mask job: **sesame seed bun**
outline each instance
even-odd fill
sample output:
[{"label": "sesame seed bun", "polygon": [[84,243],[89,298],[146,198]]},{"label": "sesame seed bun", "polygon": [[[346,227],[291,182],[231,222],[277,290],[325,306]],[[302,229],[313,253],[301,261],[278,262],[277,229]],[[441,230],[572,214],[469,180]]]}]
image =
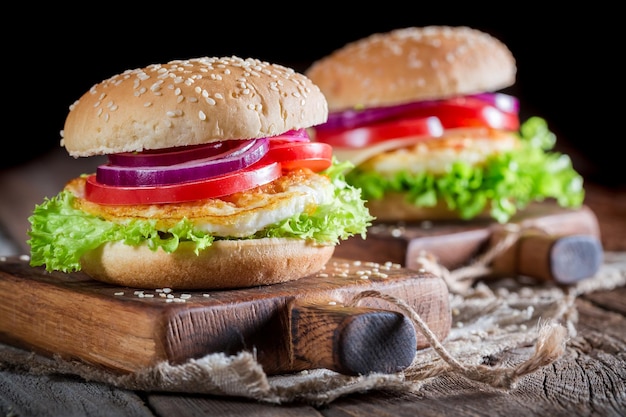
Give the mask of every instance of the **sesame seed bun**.
[{"label": "sesame seed bun", "polygon": [[130,247],[121,242],[107,243],[81,257],[82,270],[95,279],[112,284],[142,288],[205,289],[220,289],[248,287],[286,282],[313,274],[321,270],[332,256],[336,247],[332,245],[318,245],[299,239],[275,238],[266,238],[251,240],[232,240],[216,241],[207,249],[195,254],[193,245],[184,241],[174,253],[169,254],[160,249],[154,252],[145,245]]},{"label": "sesame seed bun", "polygon": [[385,33],[378,33],[350,43],[313,63],[305,73],[325,93],[330,112],[353,108],[364,108],[393,105],[403,103],[500,90],[515,83],[516,65],[512,53],[501,41],[484,32],[466,27],[428,26],[404,28]]},{"label": "sesame seed bun", "polygon": [[202,144],[231,139],[247,139],[274,136],[293,129],[306,128],[326,121],[328,110],[326,101],[319,89],[306,77],[290,68],[250,58],[226,57],[206,57],[151,65],[144,68],[125,71],[95,85],[72,105],[64,126],[62,144],[71,156],[78,157]]}]

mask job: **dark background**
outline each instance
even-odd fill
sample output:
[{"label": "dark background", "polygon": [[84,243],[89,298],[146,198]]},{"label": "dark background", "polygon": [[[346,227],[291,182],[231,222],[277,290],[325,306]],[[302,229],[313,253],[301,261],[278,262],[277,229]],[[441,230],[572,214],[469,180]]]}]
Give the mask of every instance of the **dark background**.
[{"label": "dark background", "polygon": [[366,8],[365,3],[357,3],[361,9],[352,12],[348,4],[330,6],[314,3],[264,4],[254,8],[240,6],[220,7],[177,2],[154,10],[155,5],[102,4],[98,10],[64,9],[58,6],[34,7],[6,17],[2,31],[5,47],[3,59],[5,78],[5,128],[9,128],[0,162],[4,168],[17,165],[58,147],[60,134],[69,105],[97,82],[128,69],[171,60],[201,56],[230,56],[253,57],[287,65],[303,72],[313,61],[352,41],[376,32],[383,32],[402,27],[433,25],[470,26],[492,34],[507,44],[517,59],[518,73],[516,85],[510,91],[520,98],[523,118],[532,115],[544,117],[557,135],[557,150],[570,154],[577,170],[588,179],[611,185],[626,183],[622,153],[624,138],[620,103],[623,94],[620,43],[620,23],[609,23],[620,15],[616,10],[593,8],[545,10],[540,4],[500,2],[493,6],[476,6],[476,2],[466,2],[463,8],[444,1],[440,7],[408,3],[382,2]]}]

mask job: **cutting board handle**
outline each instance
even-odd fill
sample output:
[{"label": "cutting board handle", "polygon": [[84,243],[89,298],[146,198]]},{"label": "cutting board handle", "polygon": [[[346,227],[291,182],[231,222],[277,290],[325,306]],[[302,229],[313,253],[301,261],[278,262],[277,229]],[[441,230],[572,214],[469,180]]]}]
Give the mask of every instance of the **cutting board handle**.
[{"label": "cutting board handle", "polygon": [[362,375],[376,372],[385,373],[393,373],[401,371],[411,364],[416,354],[417,335],[412,321],[400,312],[366,307],[351,307],[340,305],[313,303],[304,304],[296,301],[290,307],[290,321],[291,333],[290,346],[293,368],[298,369],[326,368],[348,375]]},{"label": "cutting board handle", "polygon": [[520,238],[509,250],[494,259],[492,266],[495,275],[517,274],[554,282],[561,284],[572,284],[592,276],[599,270],[603,260],[603,249],[600,240],[595,236],[583,234],[567,235],[557,235],[542,233],[525,233]]}]

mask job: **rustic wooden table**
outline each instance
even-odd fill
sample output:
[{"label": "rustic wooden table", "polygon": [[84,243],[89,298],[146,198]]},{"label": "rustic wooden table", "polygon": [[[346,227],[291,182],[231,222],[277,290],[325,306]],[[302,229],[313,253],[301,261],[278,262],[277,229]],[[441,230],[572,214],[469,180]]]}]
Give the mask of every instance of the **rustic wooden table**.
[{"label": "rustic wooden table", "polygon": [[[420,394],[374,391],[344,396],[327,405],[318,407],[302,404],[273,405],[244,399],[203,395],[135,392],[61,375],[38,376],[0,368],[0,414],[7,416],[134,416],[229,416],[244,415],[267,416],[435,416],[449,415],[462,416],[572,416],[576,415],[599,416],[626,416],[626,286],[611,291],[598,292],[581,296],[576,302],[579,316],[577,337],[569,343],[566,353],[556,362],[527,377],[511,392],[484,390],[480,384],[469,381],[462,386],[446,384],[445,379]],[[598,216],[604,250],[626,252],[626,189],[607,188],[587,183],[587,204]],[[3,179],[0,183],[0,193],[12,185]],[[21,193],[17,197],[29,206],[32,200]],[[35,191],[50,195],[50,189]]]}]

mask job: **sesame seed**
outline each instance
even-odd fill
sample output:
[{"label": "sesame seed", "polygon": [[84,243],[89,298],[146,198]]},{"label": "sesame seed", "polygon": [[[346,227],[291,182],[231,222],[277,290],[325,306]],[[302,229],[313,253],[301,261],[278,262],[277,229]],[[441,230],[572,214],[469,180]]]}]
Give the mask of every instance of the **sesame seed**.
[{"label": "sesame seed", "polygon": [[205,113],[201,110],[198,113],[199,119],[204,121],[205,119],[206,121],[207,117]]},{"label": "sesame seed", "polygon": [[174,109],[176,110],[171,110],[166,112],[166,115],[169,117],[179,117],[183,115],[183,114],[182,110],[178,109]]},{"label": "sesame seed", "polygon": [[151,85],[150,89],[154,92],[160,90],[162,87],[163,80],[162,82],[162,80],[158,80],[158,81]]}]

